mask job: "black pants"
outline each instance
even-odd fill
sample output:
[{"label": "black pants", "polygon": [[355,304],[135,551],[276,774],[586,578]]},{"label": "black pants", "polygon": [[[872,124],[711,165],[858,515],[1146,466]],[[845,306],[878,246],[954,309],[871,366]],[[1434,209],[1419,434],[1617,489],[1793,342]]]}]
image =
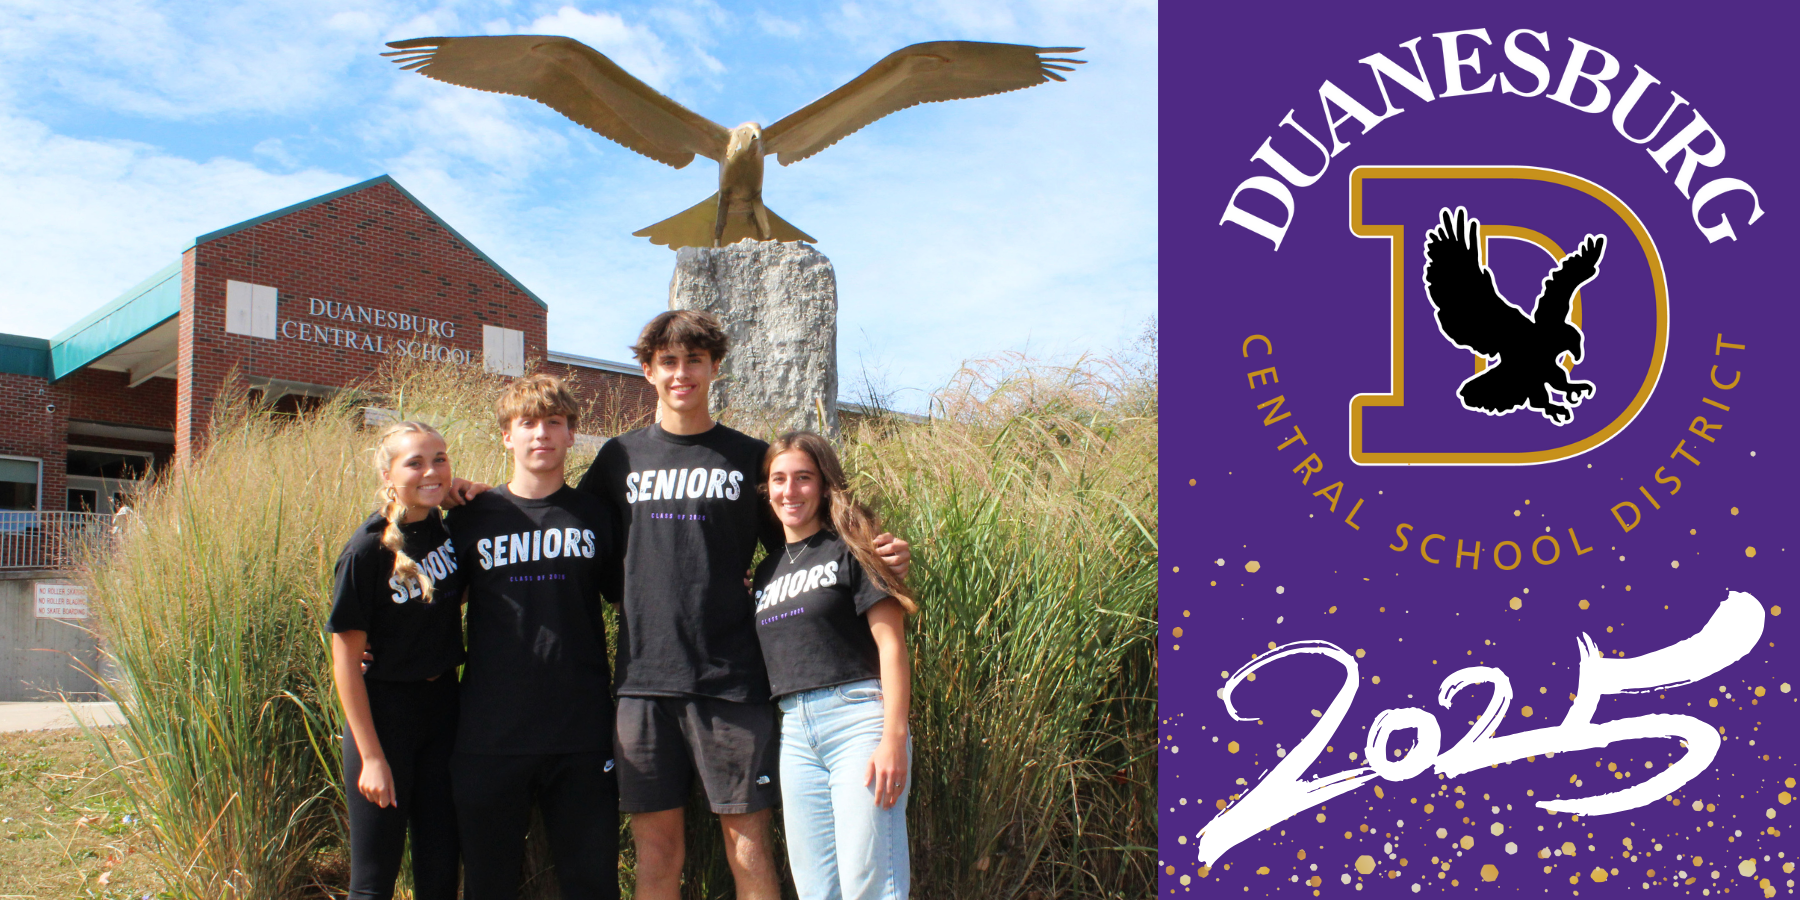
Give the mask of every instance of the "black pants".
[{"label": "black pants", "polygon": [[534,799],[541,811],[563,900],[616,900],[618,896],[618,795],[610,751],[543,755],[457,754],[451,764],[463,846],[466,900],[514,900],[518,895],[524,861],[524,843]]},{"label": "black pants", "polygon": [[458,718],[458,685],[453,670],[433,681],[409,682],[365,681],[376,732],[393,775],[397,806],[377,807],[356,789],[363,763],[353,735],[347,727],[342,744],[351,852],[350,900],[388,900],[393,894],[407,832],[411,832],[415,900],[455,900],[457,894],[458,838],[449,767]]}]

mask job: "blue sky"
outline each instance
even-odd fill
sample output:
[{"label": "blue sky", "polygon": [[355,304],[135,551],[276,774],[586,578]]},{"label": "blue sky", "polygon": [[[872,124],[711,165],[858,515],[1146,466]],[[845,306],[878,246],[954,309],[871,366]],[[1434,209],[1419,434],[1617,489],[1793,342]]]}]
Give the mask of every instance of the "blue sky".
[{"label": "blue sky", "polygon": [[228,5],[127,0],[0,0],[0,240],[12,265],[0,286],[0,331],[49,337],[171,260],[196,235],[387,172],[549,303],[551,349],[620,360],[640,324],[665,307],[674,253],[629,234],[686,208],[716,189],[717,165],[701,158],[679,172],[634,154],[528,100],[472,91],[401,72],[377,55],[387,40],[434,35],[545,33],[580,38],[675,100],[728,127],[743,121],[773,122],[852,78],[891,51],[920,40],[965,39],[1089,47],[1070,81],[992,97],[906,109],[789,168],[770,162],[764,197],[771,208],[818,239],[839,275],[841,384],[845,398],[860,399],[864,370],[903,408],[916,409],[966,361],[1017,351],[1058,360],[1127,348],[1156,312],[1156,12],[1153,2],[990,2],[718,3],[703,0],[645,3],[474,2],[437,4],[339,0]]}]

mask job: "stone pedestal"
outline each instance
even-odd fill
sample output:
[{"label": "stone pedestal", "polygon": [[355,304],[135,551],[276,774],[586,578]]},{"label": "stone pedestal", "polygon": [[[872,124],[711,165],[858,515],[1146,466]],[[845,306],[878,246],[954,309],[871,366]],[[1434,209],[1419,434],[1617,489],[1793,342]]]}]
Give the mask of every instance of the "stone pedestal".
[{"label": "stone pedestal", "polygon": [[703,309],[721,320],[732,344],[710,395],[713,415],[747,433],[768,436],[799,428],[835,434],[837,428],[836,297],[835,273],[829,259],[806,243],[745,242],[723,248],[680,248],[670,289],[670,309]]}]

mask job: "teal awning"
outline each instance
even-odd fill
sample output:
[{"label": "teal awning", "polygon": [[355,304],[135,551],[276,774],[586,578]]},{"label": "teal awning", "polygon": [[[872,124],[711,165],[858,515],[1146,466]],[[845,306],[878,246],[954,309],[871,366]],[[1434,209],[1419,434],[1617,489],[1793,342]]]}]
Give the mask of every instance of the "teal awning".
[{"label": "teal awning", "polygon": [[54,378],[59,379],[97,360],[179,314],[181,297],[181,260],[178,259],[111,302],[50,339],[49,346]]},{"label": "teal awning", "polygon": [[0,372],[49,379],[51,375],[50,346],[47,339],[0,333]]}]

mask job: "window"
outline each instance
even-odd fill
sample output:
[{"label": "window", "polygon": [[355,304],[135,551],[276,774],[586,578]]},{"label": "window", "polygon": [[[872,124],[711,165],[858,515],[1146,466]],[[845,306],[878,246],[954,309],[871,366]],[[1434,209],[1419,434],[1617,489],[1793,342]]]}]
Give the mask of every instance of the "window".
[{"label": "window", "polygon": [[19,511],[36,511],[38,506],[41,477],[41,462],[33,458],[0,457],[0,510]]},{"label": "window", "polygon": [[83,447],[70,447],[67,456],[67,473],[71,476],[83,476],[119,480],[139,480],[147,475],[153,459],[152,455],[146,452]]}]

